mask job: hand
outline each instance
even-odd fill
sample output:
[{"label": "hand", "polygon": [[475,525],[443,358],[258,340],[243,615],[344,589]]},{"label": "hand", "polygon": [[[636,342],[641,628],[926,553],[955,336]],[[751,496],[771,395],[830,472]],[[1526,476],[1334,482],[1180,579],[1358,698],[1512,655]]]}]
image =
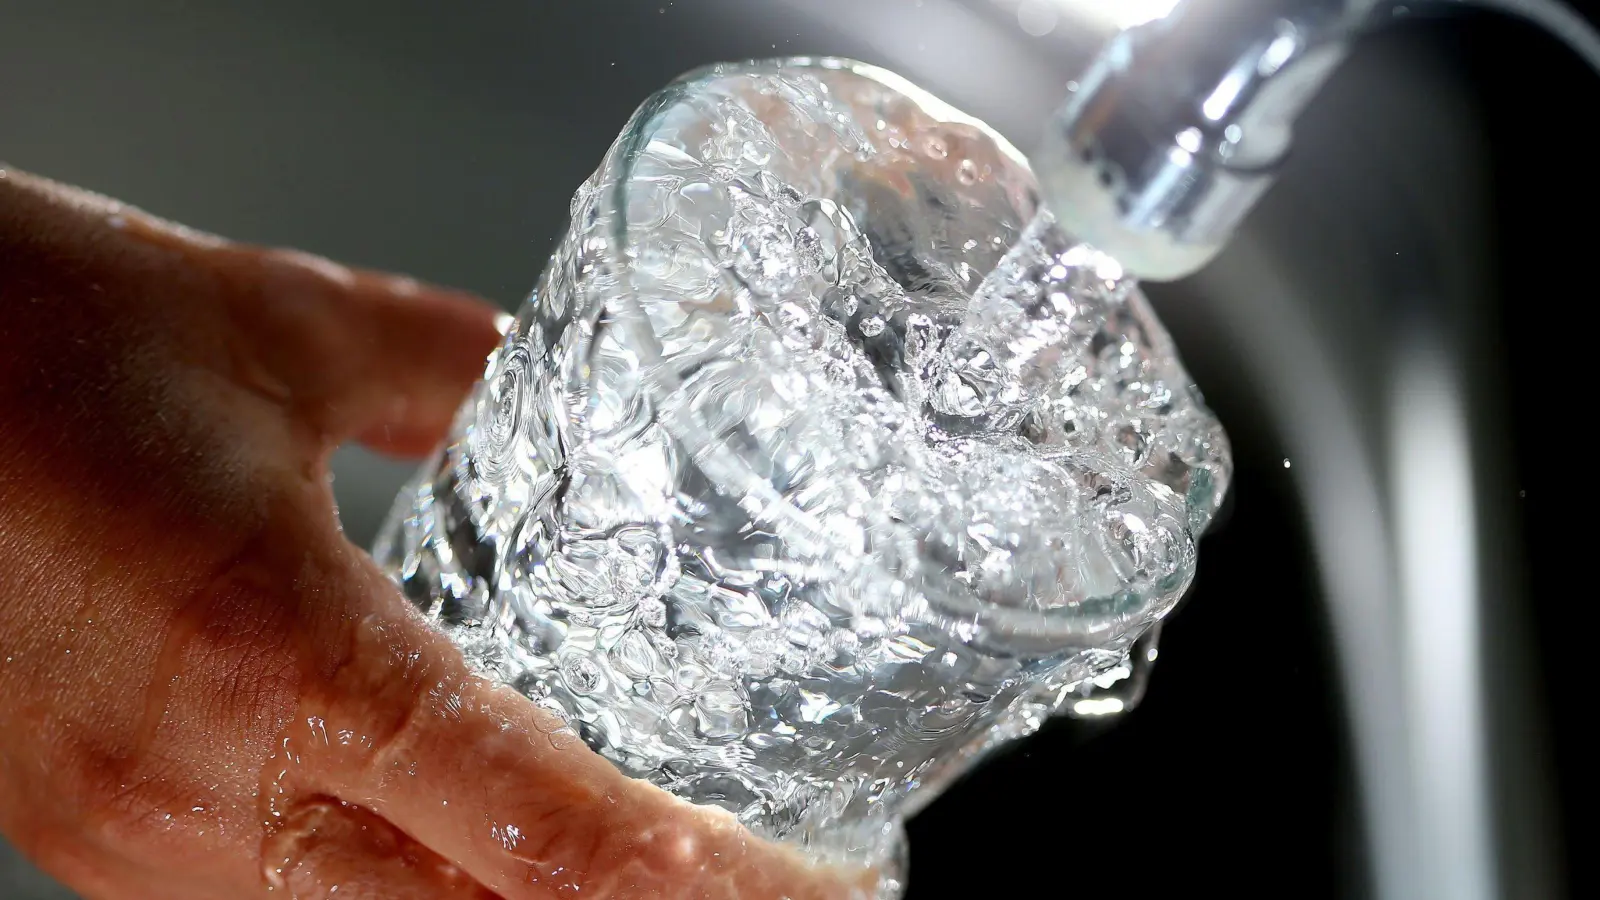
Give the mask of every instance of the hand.
[{"label": "hand", "polygon": [[347,438],[395,455],[421,456],[435,445],[499,337],[493,311],[478,300],[288,252],[244,248],[161,222],[129,208],[0,167],[0,679],[0,829],[36,862],[90,898],[438,898],[657,897],[824,898],[871,889],[865,876],[811,868],[785,848],[755,840],[724,814],[696,807],[622,775],[520,695],[472,677],[452,645],[413,613],[369,558],[341,536],[329,486],[328,455]]}]

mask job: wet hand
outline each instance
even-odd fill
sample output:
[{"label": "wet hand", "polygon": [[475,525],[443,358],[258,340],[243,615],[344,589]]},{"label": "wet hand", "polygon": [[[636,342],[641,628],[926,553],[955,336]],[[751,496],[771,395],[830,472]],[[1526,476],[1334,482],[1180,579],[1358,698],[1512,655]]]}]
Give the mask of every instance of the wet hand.
[{"label": "wet hand", "polygon": [[422,456],[436,444],[499,337],[493,309],[471,298],[297,254],[233,245],[0,166],[0,640],[0,830],[42,866],[90,898],[430,898],[663,897],[846,898],[862,877],[811,868],[786,849],[754,839],[724,815],[692,806],[618,772],[521,696],[473,677],[453,647],[416,616],[368,557],[340,534],[326,467],[332,449],[350,439],[398,456]]}]

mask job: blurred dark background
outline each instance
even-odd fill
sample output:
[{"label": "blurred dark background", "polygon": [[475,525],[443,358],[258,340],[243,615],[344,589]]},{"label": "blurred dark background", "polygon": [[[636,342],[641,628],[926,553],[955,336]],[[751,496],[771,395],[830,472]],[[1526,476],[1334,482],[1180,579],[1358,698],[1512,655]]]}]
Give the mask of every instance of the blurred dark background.
[{"label": "blurred dark background", "polygon": [[[911,898],[1056,895],[1162,896],[1180,887],[1235,896],[1509,898],[1592,896],[1592,867],[1562,839],[1575,834],[1577,747],[1579,636],[1567,610],[1594,592],[1561,536],[1583,519],[1585,451],[1569,437],[1588,404],[1570,312],[1583,308],[1595,284],[1571,265],[1594,255],[1596,187],[1587,135],[1600,102],[1600,81],[1548,37],[1503,18],[1421,16],[1365,44],[1306,118],[1294,161],[1235,249],[1199,278],[1149,291],[1235,441],[1239,473],[1224,521],[1203,543],[1200,581],[1170,622],[1145,705],[1115,724],[1058,723],[957,786],[911,825]],[[485,0],[452,8],[423,0],[223,2],[0,0],[0,159],[234,238],[301,249],[473,290],[512,308],[529,289],[563,224],[567,201],[641,99],[682,71],[716,60],[803,53],[847,55],[892,68],[995,124],[1026,151],[1065,83],[1129,0],[969,0],[588,0]],[[1417,539],[1406,449],[1428,444],[1394,411],[1417,383],[1413,359],[1431,359],[1459,405],[1459,430],[1435,436],[1470,462],[1464,526],[1472,555],[1463,572],[1437,572]],[[1431,698],[1404,661],[1426,658],[1430,628],[1393,613],[1438,601],[1469,615],[1467,700]],[[409,467],[350,448],[337,456],[336,486],[349,536],[367,544]],[[69,897],[0,845],[0,899]],[[1445,838],[1459,799],[1451,785],[1482,788],[1481,840]],[[1429,787],[1427,773],[1457,771],[1463,780]],[[1483,752],[1454,757],[1452,733]],[[1386,633],[1409,651],[1385,657]]]}]

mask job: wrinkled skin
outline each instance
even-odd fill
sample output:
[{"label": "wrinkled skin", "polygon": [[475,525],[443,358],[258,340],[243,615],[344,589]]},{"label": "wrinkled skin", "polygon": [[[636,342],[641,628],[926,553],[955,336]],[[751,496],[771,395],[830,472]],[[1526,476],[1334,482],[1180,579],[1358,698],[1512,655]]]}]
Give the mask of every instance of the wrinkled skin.
[{"label": "wrinkled skin", "polygon": [[751,838],[729,819],[622,776],[519,696],[473,677],[451,645],[415,616],[369,558],[339,532],[326,463],[336,445],[354,439],[389,454],[418,457],[432,449],[499,336],[494,310],[475,299],[295,254],[234,245],[155,220],[135,210],[0,166],[0,697],[0,830],[43,867],[93,900],[283,897],[385,898],[706,897],[851,897],[862,876],[809,868],[789,851]]}]

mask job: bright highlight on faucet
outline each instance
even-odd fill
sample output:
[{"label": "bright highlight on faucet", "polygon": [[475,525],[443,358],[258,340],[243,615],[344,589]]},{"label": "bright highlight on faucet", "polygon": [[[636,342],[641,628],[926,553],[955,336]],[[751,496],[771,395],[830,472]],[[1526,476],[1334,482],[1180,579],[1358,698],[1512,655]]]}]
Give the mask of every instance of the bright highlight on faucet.
[{"label": "bright highlight on faucet", "polygon": [[1069,12],[1083,12],[1122,28],[1130,28],[1163,18],[1177,6],[1178,0],[1052,0]]}]

